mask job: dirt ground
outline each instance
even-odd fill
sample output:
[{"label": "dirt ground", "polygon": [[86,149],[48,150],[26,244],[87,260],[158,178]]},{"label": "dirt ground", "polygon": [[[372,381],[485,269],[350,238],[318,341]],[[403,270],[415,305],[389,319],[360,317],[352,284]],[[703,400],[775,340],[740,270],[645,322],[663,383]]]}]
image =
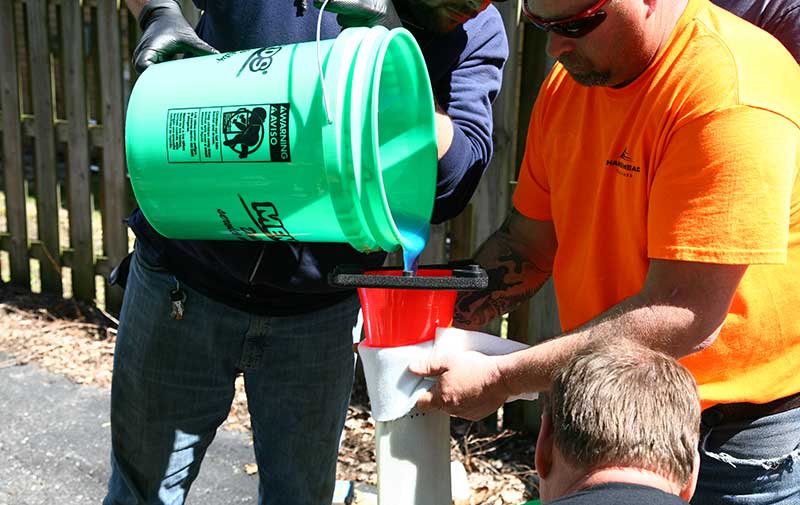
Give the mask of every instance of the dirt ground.
[{"label": "dirt ground", "polygon": [[[0,363],[0,369],[32,363],[49,371],[64,375],[75,383],[110,388],[117,320],[96,307],[78,303],[73,300],[16,290],[0,282],[0,350],[13,357]],[[451,430],[451,459],[461,462],[467,471],[471,495],[469,500],[459,501],[456,505],[519,505],[537,496],[535,471],[533,467],[534,436],[508,430],[497,433],[480,433],[476,424],[454,419]],[[368,399],[363,385],[357,382],[353,392],[337,467],[337,478],[376,485],[376,469],[374,447],[374,422],[369,413]],[[250,424],[242,381],[237,379],[237,392],[228,418],[222,429],[250,432]],[[244,471],[255,473],[254,465]]]}]

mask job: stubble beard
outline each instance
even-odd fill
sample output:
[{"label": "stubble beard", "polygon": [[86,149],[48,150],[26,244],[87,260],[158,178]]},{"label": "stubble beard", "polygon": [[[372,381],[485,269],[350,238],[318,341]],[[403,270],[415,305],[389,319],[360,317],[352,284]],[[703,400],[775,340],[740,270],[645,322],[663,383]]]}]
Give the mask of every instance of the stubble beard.
[{"label": "stubble beard", "polygon": [[609,71],[601,71],[594,69],[592,64],[586,60],[581,58],[577,58],[572,55],[567,55],[558,59],[558,60],[569,74],[578,84],[589,87],[592,86],[606,86],[610,80],[611,76]]}]

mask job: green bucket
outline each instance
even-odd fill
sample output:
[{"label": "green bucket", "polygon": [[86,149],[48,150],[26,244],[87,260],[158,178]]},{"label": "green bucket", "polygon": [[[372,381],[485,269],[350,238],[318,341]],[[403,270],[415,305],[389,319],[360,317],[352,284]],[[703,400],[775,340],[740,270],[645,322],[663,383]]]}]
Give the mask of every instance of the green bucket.
[{"label": "green bucket", "polygon": [[[435,195],[437,160],[433,99],[424,60],[414,38],[407,30],[378,27],[345,29],[336,39],[212,55],[153,65],[139,77],[130,98],[126,121],[126,153],[133,190],[142,212],[157,231],[168,238],[258,241],[345,242],[362,251],[402,249],[419,252],[424,247]],[[318,61],[323,69],[324,87],[319,76]]]}]

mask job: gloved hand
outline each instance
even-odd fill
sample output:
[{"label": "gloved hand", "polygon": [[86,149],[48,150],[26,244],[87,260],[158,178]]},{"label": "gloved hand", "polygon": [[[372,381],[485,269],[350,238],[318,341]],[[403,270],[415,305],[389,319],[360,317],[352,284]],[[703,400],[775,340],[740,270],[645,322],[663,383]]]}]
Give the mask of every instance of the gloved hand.
[{"label": "gloved hand", "polygon": [[170,60],[177,54],[190,53],[196,55],[214,54],[219,52],[199,38],[196,33],[183,16],[180,6],[176,0],[150,0],[141,10],[138,20],[143,33],[141,38],[133,54],[133,59],[136,70],[140,74],[146,70],[150,65]]},{"label": "gloved hand", "polygon": [[[403,26],[391,0],[330,0],[324,10],[337,13],[337,21],[343,28],[358,27],[371,27],[380,25],[390,29]],[[323,0],[314,0],[315,7],[320,8],[324,2]]]}]

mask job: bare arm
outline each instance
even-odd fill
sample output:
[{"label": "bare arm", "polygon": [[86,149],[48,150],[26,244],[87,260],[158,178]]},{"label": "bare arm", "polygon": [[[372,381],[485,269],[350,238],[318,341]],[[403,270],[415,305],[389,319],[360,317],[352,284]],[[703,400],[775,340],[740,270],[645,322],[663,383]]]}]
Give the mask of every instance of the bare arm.
[{"label": "bare arm", "polygon": [[482,244],[475,256],[475,261],[485,268],[489,276],[489,285],[486,290],[474,292],[461,293],[457,301],[455,317],[456,326],[468,329],[478,329],[493,319],[512,310],[517,306],[531,297],[547,280],[551,275],[557,244],[555,232],[552,222],[532,220],[512,209],[506,220],[500,228]]},{"label": "bare arm", "polygon": [[680,358],[710,345],[719,333],[738,285],[746,270],[747,265],[725,265],[652,259],[645,283],[639,293],[621,302],[586,324],[555,339],[516,353],[493,357],[470,353],[414,366],[411,371],[424,375],[439,375],[439,383],[419,400],[420,408],[439,407],[454,415],[471,419],[479,419],[494,411],[510,396],[524,392],[547,390],[553,373],[564,364],[570,355],[598,341],[631,340]]},{"label": "bare arm", "polygon": [[498,358],[498,366],[510,391],[544,391],[550,383],[553,372],[562,365],[572,353],[595,342],[625,339],[632,340],[679,358],[700,350],[711,344],[717,336],[723,324],[736,289],[746,270],[747,265],[726,265],[660,260],[652,260],[644,286],[639,293],[623,301],[581,327],[562,336],[517,354]]},{"label": "bare arm", "polygon": [[446,154],[452,143],[454,132],[454,127],[451,119],[441,107],[438,103],[435,103],[435,123],[437,142],[437,153],[439,161]]}]

